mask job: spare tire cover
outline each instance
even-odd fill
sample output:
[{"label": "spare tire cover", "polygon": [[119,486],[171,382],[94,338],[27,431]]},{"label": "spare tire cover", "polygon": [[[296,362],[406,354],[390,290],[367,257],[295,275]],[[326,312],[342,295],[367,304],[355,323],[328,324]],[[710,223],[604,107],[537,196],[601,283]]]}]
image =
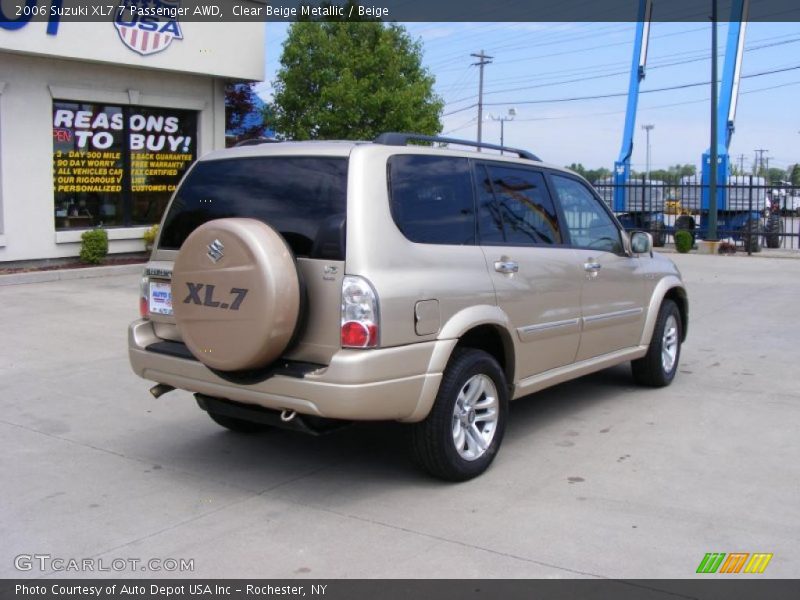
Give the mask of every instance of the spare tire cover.
[{"label": "spare tire cover", "polygon": [[281,235],[263,222],[244,218],[229,218],[210,221],[200,226],[189,235],[181,247],[174,265],[172,283],[174,317],[184,342],[193,355],[208,367],[224,371],[234,371],[259,368],[277,359],[290,343],[298,323],[301,291],[298,273],[293,255]]}]

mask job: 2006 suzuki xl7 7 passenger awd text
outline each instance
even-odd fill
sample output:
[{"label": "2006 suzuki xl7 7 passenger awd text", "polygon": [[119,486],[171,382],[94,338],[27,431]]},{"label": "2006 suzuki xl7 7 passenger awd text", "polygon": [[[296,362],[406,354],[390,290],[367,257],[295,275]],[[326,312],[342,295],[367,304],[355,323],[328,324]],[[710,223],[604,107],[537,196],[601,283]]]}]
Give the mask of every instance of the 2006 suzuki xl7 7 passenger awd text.
[{"label": "2006 suzuki xl7 7 passenger awd text", "polygon": [[141,286],[141,318],[129,327],[129,354],[135,373],[158,384],[151,390],[156,396],[175,387],[190,391],[214,421],[234,431],[253,431],[276,425],[316,431],[347,420],[395,420],[411,424],[411,451],[422,468],[446,480],[465,480],[484,472],[498,452],[506,425],[509,401],[561,382],[630,360],[635,381],[653,387],[668,385],[674,377],[687,328],[688,300],[680,275],[672,261],[651,252],[652,238],[645,232],[626,233],[590,185],[571,171],[544,164],[528,152],[506,149],[505,155],[408,144],[410,140],[436,141],[421,135],[384,134],[372,142],[289,142],[256,144],[214,152],[196,161],[171,200]]}]

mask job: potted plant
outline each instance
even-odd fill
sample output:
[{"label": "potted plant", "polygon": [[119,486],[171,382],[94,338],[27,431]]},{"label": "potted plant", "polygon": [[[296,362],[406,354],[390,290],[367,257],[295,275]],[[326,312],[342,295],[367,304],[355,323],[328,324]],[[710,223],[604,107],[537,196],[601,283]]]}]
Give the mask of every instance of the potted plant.
[{"label": "potted plant", "polygon": [[143,235],[143,239],[146,251],[151,252],[156,238],[158,234],[159,226],[158,224],[152,226],[145,231]]}]

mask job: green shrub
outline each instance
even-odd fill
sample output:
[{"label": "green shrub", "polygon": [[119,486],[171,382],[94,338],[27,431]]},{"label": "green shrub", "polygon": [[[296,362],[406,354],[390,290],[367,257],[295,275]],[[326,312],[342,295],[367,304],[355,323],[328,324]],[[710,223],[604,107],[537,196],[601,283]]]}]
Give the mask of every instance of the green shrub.
[{"label": "green shrub", "polygon": [[153,245],[158,234],[159,226],[158,224],[152,226],[145,231],[143,235],[143,240],[146,248],[152,248]]},{"label": "green shrub", "polygon": [[106,230],[99,228],[84,232],[81,236],[80,260],[85,263],[92,264],[100,264],[108,252],[108,235]]},{"label": "green shrub", "polygon": [[693,243],[691,234],[687,231],[683,230],[679,230],[674,234],[676,250],[680,253],[687,253],[691,250]]}]

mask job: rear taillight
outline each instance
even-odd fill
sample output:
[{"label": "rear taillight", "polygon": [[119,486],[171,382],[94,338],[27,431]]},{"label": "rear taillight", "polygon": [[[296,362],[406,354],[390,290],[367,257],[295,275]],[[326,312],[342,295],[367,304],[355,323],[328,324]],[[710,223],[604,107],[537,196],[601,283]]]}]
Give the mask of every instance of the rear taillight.
[{"label": "rear taillight", "polygon": [[343,348],[369,348],[378,346],[379,334],[378,303],[377,296],[368,281],[363,278],[354,276],[344,276],[342,286],[341,321],[341,344]]},{"label": "rear taillight", "polygon": [[139,308],[141,318],[149,318],[149,279],[147,276],[143,276],[140,281]]}]

